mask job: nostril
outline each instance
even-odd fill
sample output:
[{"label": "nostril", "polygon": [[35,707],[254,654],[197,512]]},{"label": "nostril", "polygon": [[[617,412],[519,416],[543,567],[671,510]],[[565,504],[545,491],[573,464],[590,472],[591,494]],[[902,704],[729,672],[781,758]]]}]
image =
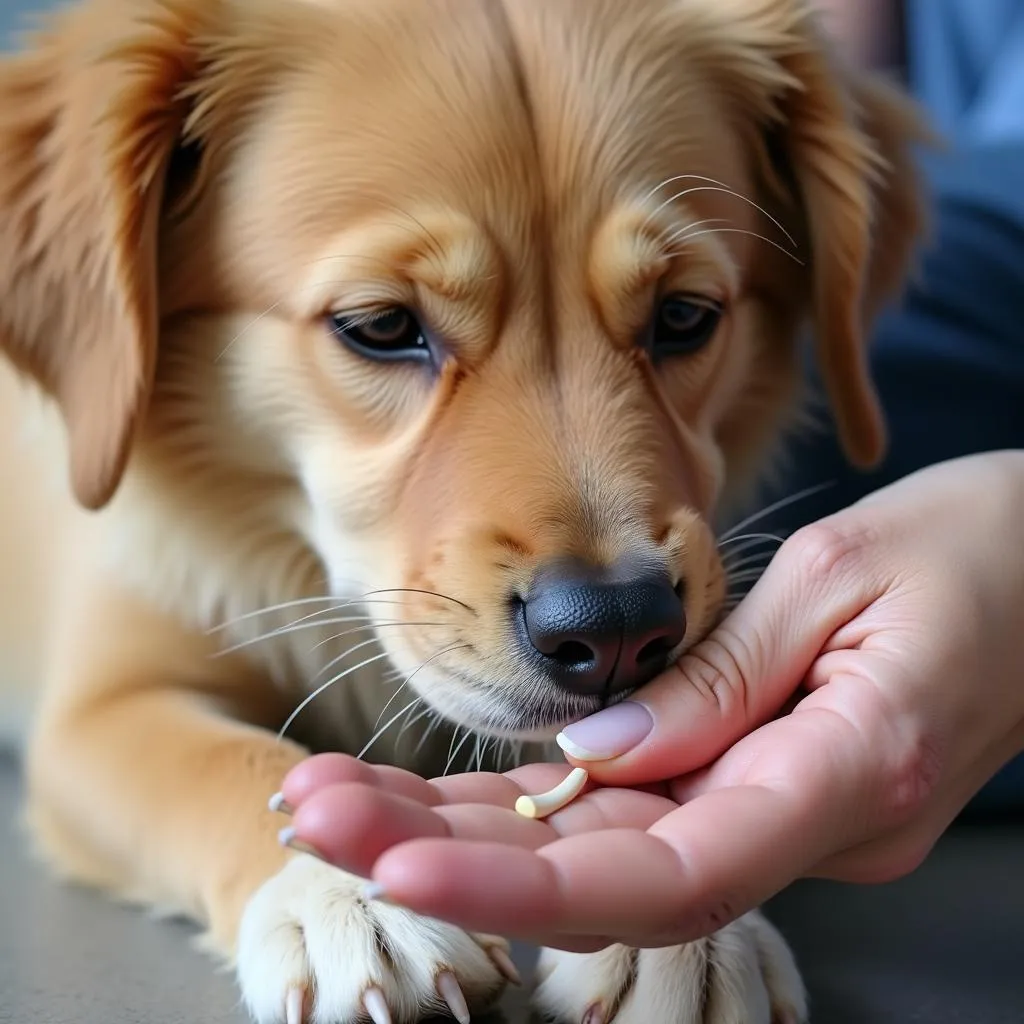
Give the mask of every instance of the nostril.
[{"label": "nostril", "polygon": [[543,658],[541,663],[557,684],[577,693],[609,694],[641,685],[661,672],[685,634],[685,618],[681,593],[686,587],[684,579],[674,580],[661,571],[598,570],[585,567],[586,571],[558,564],[538,572],[527,594],[513,598],[515,628],[525,651]]},{"label": "nostril", "polygon": [[685,581],[681,577],[675,584],[672,589],[677,598],[681,601],[684,599],[685,593]]},{"label": "nostril", "polygon": [[642,647],[637,656],[637,663],[642,666],[657,662],[666,660],[675,645],[672,638],[667,636],[655,638]]},{"label": "nostril", "polygon": [[582,642],[569,640],[561,643],[552,653],[547,656],[565,668],[579,669],[589,667],[595,660],[595,655],[592,649]]}]

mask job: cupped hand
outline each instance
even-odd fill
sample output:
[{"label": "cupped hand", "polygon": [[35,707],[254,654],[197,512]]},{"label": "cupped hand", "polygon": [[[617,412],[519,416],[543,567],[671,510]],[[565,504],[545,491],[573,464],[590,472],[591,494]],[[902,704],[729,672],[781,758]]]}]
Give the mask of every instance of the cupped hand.
[{"label": "cupped hand", "polygon": [[415,910],[480,931],[498,932],[568,949],[596,948],[614,941],[644,947],[683,942],[716,930],[804,875],[868,882],[897,878],[916,867],[971,796],[1024,745],[1024,453],[1004,452],[956,460],[922,471],[798,533],[787,541],[748,597],[708,638],[632,699],[567,728],[559,740],[570,762],[588,767],[594,785],[574,804],[543,822],[526,820],[512,810],[517,795],[547,789],[566,775],[566,766],[532,765],[506,775],[476,774],[429,781],[332,754],[295,768],[284,784],[296,834],[336,864],[373,880],[380,895]]}]

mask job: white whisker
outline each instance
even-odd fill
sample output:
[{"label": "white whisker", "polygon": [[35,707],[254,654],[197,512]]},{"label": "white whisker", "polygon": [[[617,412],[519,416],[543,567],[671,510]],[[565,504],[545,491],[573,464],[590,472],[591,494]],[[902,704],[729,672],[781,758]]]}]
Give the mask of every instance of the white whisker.
[{"label": "white whisker", "polygon": [[406,687],[404,680],[396,689],[392,696],[383,707],[374,724],[374,730],[378,727],[381,720],[393,703]]},{"label": "white whisker", "polygon": [[355,615],[312,621],[301,620],[296,623],[283,626],[269,632],[237,642],[230,646],[220,649],[215,656],[222,657],[252,646],[283,636],[311,629],[317,629],[332,625],[360,622],[372,624],[370,617],[365,615]]},{"label": "white whisker", "polygon": [[398,735],[398,740],[400,740],[405,732],[419,721],[426,717],[437,714],[433,708],[426,704],[423,710],[418,713],[403,725]]},{"label": "white whisker", "polygon": [[[315,684],[321,677],[332,669],[336,665],[344,660],[358,650],[379,642],[378,637],[374,636],[346,649],[340,654],[326,663],[312,678],[309,682],[309,686]],[[346,634],[341,634],[338,636],[343,636],[352,631],[346,631]],[[370,628],[368,626],[361,628]]]},{"label": "white whisker", "polygon": [[723,533],[719,540],[719,544],[730,539],[747,527],[765,518],[773,513],[814,495],[835,485],[834,482],[829,482],[808,488],[775,502],[743,520]]},{"label": "white whisker", "polygon": [[412,701],[401,709],[380,728],[373,734],[368,742],[364,746],[357,756],[360,761],[373,746],[388,730],[394,724],[403,716],[423,700],[421,696],[416,696]]},{"label": "white whisker", "polygon": [[[443,623],[424,621],[384,620],[370,621],[363,625],[325,638],[317,642],[311,650],[316,650],[325,645],[368,628],[382,628],[392,626],[419,627],[432,626],[438,627],[448,625],[448,623]],[[328,665],[335,663],[329,662]]]},{"label": "white whisker", "polygon": [[719,541],[718,546],[720,549],[733,545],[748,541],[772,541],[782,545],[785,539],[776,534],[768,533],[748,533],[728,538]]},{"label": "white whisker", "polygon": [[312,603],[327,604],[331,606],[316,610],[291,621],[289,625],[311,619],[318,615],[340,611],[357,604],[402,604],[400,600],[378,600],[368,601],[363,597],[340,598],[336,597],[310,597],[261,608],[221,622],[205,631],[207,635],[214,635],[251,619],[287,609],[294,606],[304,606]]},{"label": "white whisker", "polygon": [[706,218],[686,225],[671,232],[666,232],[667,236],[659,239],[659,243],[666,247],[676,244],[679,240],[684,240],[687,233],[705,225],[714,224],[727,224],[730,222],[723,218]]},{"label": "white whisker", "polygon": [[224,357],[234,344],[246,334],[251,329],[263,320],[279,307],[282,305],[283,299],[273,303],[255,317],[233,336],[215,358],[214,362],[218,362]]},{"label": "white whisker", "polygon": [[747,570],[737,574],[729,579],[729,590],[731,594],[735,587],[756,582],[764,575],[764,569],[759,569],[755,570]]},{"label": "white whisker", "polygon": [[760,567],[763,572],[774,558],[774,552],[758,552],[758,553],[742,558],[735,562],[725,565],[726,572],[731,575],[743,569],[752,567],[762,563]]},{"label": "white whisker", "polygon": [[220,622],[204,631],[209,635],[215,634],[236,625],[260,616],[312,604],[332,604],[340,599],[326,594],[325,596],[302,598],[267,606]]},{"label": "white whisker", "polygon": [[[430,738],[441,726],[445,721],[443,717],[431,708],[428,708],[427,714],[431,719],[427,728],[414,749],[413,754],[414,759],[419,753],[425,744]],[[423,715],[418,715],[416,721],[425,716]]]},{"label": "white whisker", "polygon": [[[685,243],[704,235],[726,233],[733,233],[745,235],[762,241],[775,248],[801,266],[805,265],[802,260],[784,246],[757,232],[750,230],[738,228],[711,228],[685,235],[678,241]],[[665,257],[670,259],[682,255],[682,251],[665,253]]]},{"label": "white whisker", "polygon": [[316,689],[300,702],[296,708],[288,717],[278,734],[278,740],[283,738],[287,730],[304,708],[310,704],[315,698],[335,684],[355,672],[387,656],[386,652],[372,656],[329,680]]},{"label": "white whisker", "polygon": [[460,752],[465,744],[474,734],[472,730],[467,727],[465,736],[451,752],[443,774],[445,777],[448,774]]},{"label": "white whisker", "polygon": [[680,175],[669,179],[659,187],[678,181],[688,180],[706,182],[705,185],[694,186],[680,191],[662,202],[649,213],[643,224],[644,228],[663,210],[677,200],[695,192],[710,191],[726,193],[748,204],[757,210],[779,229],[794,248],[796,248],[796,241],[780,222],[766,210],[753,200],[734,190],[722,182],[715,179],[699,175]]},{"label": "white whisker", "polygon": [[[444,655],[460,649],[467,649],[469,645],[458,643],[441,649],[433,655],[425,660],[411,673],[406,677],[398,692],[402,689],[410,684],[412,679],[425,667],[438,658]],[[400,718],[402,713],[421,701],[422,697],[417,696],[412,705],[408,705],[398,716],[390,720],[383,730],[378,730],[374,735],[369,742],[363,749],[359,756],[360,760],[366,752],[386,731],[396,721]],[[400,731],[397,739],[400,741],[403,731],[413,723],[410,722]],[[383,711],[377,720],[378,724],[384,712]],[[416,748],[418,753],[419,747]],[[390,705],[391,701],[387,703]],[[430,710],[428,706],[428,711]],[[385,712],[387,707],[386,705]]]}]

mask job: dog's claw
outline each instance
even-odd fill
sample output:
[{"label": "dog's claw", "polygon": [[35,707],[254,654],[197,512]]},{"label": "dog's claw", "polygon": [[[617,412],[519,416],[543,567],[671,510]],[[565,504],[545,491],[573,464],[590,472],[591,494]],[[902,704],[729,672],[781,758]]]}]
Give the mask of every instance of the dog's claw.
[{"label": "dog's claw", "polygon": [[303,1024],[304,1012],[304,1002],[305,994],[302,988],[291,988],[287,991],[285,1006],[285,1016],[286,1024]]},{"label": "dog's claw", "polygon": [[449,1008],[452,1014],[460,1024],[471,1024],[471,1017],[466,999],[458,980],[451,971],[443,971],[437,976],[436,983],[437,991]]},{"label": "dog's claw", "polygon": [[364,1009],[374,1024],[393,1024],[392,1016],[383,993],[379,988],[371,987],[364,992],[362,999]]},{"label": "dog's claw", "polygon": [[486,950],[493,964],[508,981],[518,986],[522,984],[520,973],[506,950],[500,946],[490,945]]}]

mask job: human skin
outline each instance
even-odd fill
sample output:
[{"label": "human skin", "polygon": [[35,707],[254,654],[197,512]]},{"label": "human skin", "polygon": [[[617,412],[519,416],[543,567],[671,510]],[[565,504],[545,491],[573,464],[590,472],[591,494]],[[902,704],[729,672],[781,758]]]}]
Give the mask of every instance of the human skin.
[{"label": "human skin", "polygon": [[1001,766],[1024,748],[1024,451],[964,457],[916,473],[792,535],[744,602],[707,639],[629,701],[566,729],[560,740],[592,774],[587,793],[542,823],[522,818],[511,809],[518,794],[545,790],[567,774],[564,765],[530,765],[504,775],[474,774],[429,781],[334,754],[313,758],[291,771],[283,786],[296,836],[330,861],[374,881],[371,894],[463,926],[581,951],[617,942],[643,947],[688,941],[720,928],[802,876],[868,883],[896,879],[917,868],[954,817]]}]

